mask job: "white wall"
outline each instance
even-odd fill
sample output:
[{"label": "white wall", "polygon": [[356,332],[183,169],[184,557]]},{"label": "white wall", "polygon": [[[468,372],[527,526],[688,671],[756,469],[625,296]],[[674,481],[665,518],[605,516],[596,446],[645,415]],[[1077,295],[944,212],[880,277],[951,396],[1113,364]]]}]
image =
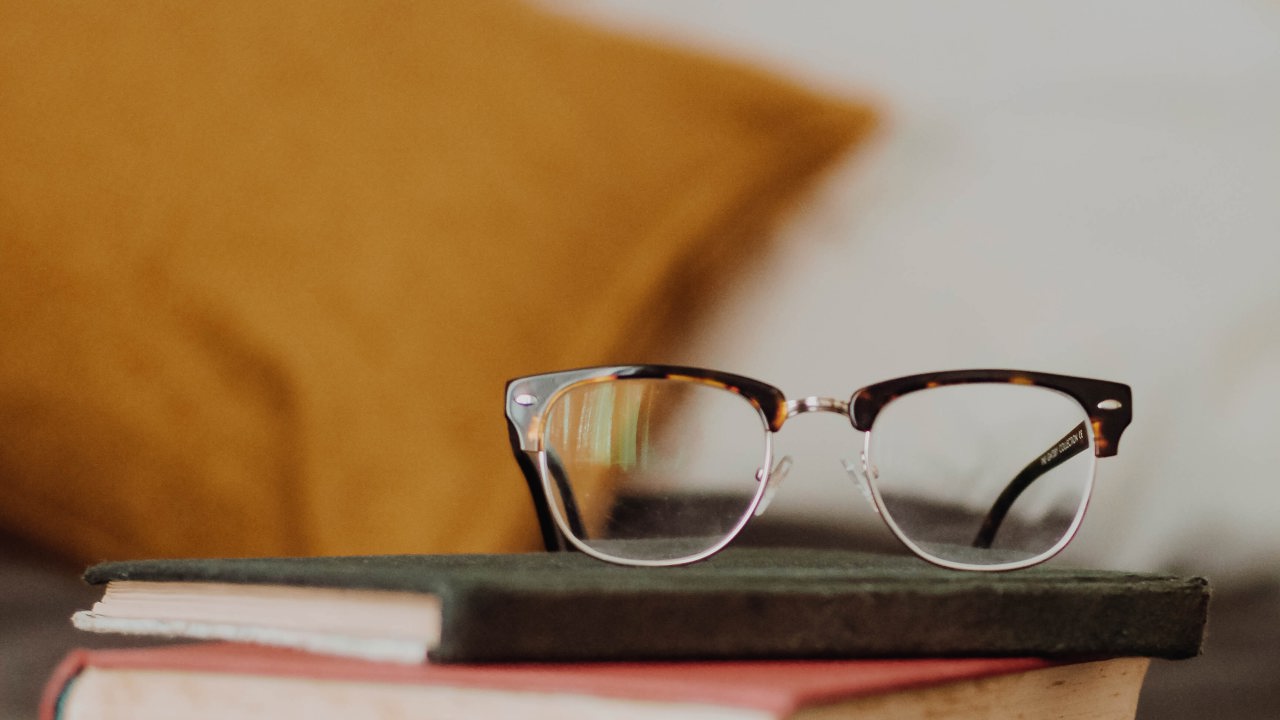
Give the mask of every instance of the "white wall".
[{"label": "white wall", "polygon": [[[560,0],[555,5],[619,26],[754,61],[828,90],[876,100],[887,112],[887,127],[875,145],[841,168],[788,228],[784,251],[739,284],[699,343],[669,358],[752,375],[780,386],[791,398],[812,394],[844,396],[863,384],[912,372],[974,366],[1019,367],[1121,380],[1135,387],[1135,421],[1123,439],[1119,457],[1099,463],[1099,487],[1081,535],[1069,553],[1076,561],[1135,569],[1182,566],[1214,576],[1247,571],[1280,572],[1280,5],[1264,0],[1105,3],[743,2],[700,0]],[[841,433],[816,432],[816,417],[782,431],[797,462],[784,491],[802,512],[830,512],[829,492],[857,495],[836,462]]]}]

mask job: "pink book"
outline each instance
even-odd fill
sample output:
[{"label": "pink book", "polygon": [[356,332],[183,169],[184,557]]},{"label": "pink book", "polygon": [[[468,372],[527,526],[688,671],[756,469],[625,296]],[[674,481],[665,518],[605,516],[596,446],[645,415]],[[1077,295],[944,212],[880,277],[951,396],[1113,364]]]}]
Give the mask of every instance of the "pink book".
[{"label": "pink book", "polygon": [[[564,664],[414,665],[371,662],[254,645],[214,643],[111,650],[76,650],[65,659],[46,686],[40,720],[95,718],[330,717],[545,717],[566,720],[577,717],[676,718],[799,718],[844,705],[862,717],[900,717],[941,708],[969,712],[946,717],[1001,717],[1004,711],[1026,713],[1026,708],[1061,708],[1091,700],[1086,714],[1053,717],[1133,717],[1146,659],[1130,658],[1084,663],[1056,663],[1032,658],[873,660],[806,660]],[[1100,715],[1094,706],[1104,699],[1112,714]]]}]

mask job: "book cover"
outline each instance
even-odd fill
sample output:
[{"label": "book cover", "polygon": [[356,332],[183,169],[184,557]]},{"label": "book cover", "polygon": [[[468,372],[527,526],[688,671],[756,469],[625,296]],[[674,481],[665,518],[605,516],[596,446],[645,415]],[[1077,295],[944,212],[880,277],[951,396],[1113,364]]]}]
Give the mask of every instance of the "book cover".
[{"label": "book cover", "polygon": [[[1136,656],[1183,658],[1199,654],[1207,615],[1209,584],[1200,578],[1039,566],[1011,573],[967,573],[936,568],[914,558],[832,550],[733,548],[704,563],[678,568],[634,568],[609,565],[577,553],[161,560],[102,563],[87,570],[86,580],[112,588],[150,582],[178,588],[184,583],[211,583],[223,589],[267,589],[283,598],[275,611],[255,624],[248,605],[235,607],[232,618],[202,617],[204,592],[180,594],[161,617],[148,617],[155,603],[145,601],[121,617],[114,615],[108,592],[92,611],[77,613],[74,622],[83,629],[257,641],[290,645],[288,628],[272,627],[271,616],[303,617],[290,605],[291,589],[374,591],[426,597],[439,604],[411,622],[424,647],[407,659],[441,662],[654,660],[658,659],[1030,656],[1057,658]],[[362,633],[322,626],[318,633],[342,636],[338,645],[360,646]],[[356,616],[391,615],[382,611],[358,611]]]},{"label": "book cover", "polygon": [[40,720],[58,720],[233,717],[244,718],[414,717],[423,719],[470,717],[584,718],[741,719],[832,717],[831,713],[863,718],[946,717],[959,718],[1133,718],[1147,659],[1133,658],[1062,664],[1034,658],[879,660],[828,660],[479,665],[401,665],[350,660],[276,648],[215,643],[117,650],[79,650],[68,656],[48,683],[42,704]]}]

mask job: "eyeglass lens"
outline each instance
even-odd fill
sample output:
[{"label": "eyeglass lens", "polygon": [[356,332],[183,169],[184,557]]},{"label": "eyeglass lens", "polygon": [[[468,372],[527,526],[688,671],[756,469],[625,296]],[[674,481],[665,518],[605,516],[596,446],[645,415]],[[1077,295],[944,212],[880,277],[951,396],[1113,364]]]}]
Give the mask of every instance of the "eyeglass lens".
[{"label": "eyeglass lens", "polygon": [[584,384],[568,388],[545,414],[546,483],[559,515],[578,525],[573,534],[590,548],[608,556],[636,560],[676,560],[707,552],[734,534],[749,512],[760,485],[755,472],[762,466],[768,446],[767,430],[759,411],[740,395],[705,384],[664,379],[628,379]]},{"label": "eyeglass lens", "polygon": [[1074,399],[1047,388],[1009,384],[981,383],[938,387],[904,395],[883,407],[868,435],[866,446],[868,473],[887,519],[906,543],[923,555],[953,563],[982,566],[1023,563],[1055,551],[1072,535],[1084,510],[1093,480],[1092,429],[1083,408]]}]

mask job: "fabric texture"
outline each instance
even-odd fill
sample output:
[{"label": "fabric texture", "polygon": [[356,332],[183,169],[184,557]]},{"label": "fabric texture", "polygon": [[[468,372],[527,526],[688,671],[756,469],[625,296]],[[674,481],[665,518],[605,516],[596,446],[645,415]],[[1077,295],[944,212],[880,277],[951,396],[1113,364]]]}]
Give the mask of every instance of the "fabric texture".
[{"label": "fabric texture", "polygon": [[436,662],[567,661],[773,657],[904,657],[1029,656],[1065,658],[1131,656],[1182,658],[1197,655],[1202,647],[1210,590],[1204,578],[1039,566],[1014,573],[955,572],[913,558],[824,548],[729,548],[709,560],[679,569],[613,566],[579,552],[287,558],[177,559],[104,563],[87,569],[84,579],[95,585],[117,580],[252,583],[428,593],[442,599],[441,636],[429,655]]},{"label": "fabric texture", "polygon": [[750,69],[590,28],[540,10],[499,0],[447,3],[230,0],[216,3],[5,4],[0,17],[0,353],[0,528],[71,558],[511,550],[531,547],[537,536],[526,489],[509,451],[501,410],[503,382],[513,375],[602,362],[662,360],[740,263],[761,248],[770,225],[815,175],[871,129],[874,115],[864,106],[819,96]]}]

